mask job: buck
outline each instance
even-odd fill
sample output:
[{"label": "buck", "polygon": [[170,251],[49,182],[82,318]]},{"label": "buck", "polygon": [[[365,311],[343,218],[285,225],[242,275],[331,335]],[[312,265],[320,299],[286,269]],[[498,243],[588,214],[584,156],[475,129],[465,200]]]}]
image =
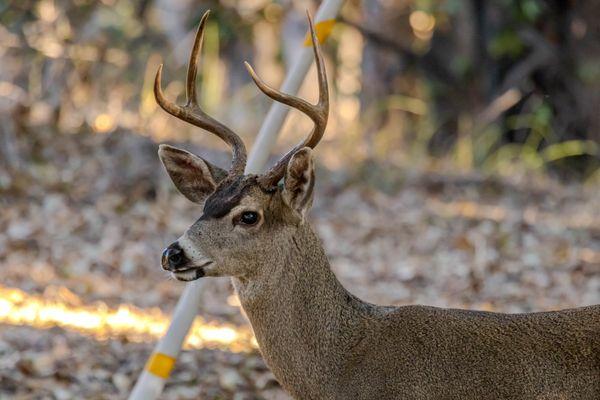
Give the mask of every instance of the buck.
[{"label": "buck", "polygon": [[282,157],[268,172],[260,175],[245,175],[246,149],[239,135],[201,111],[196,99],[195,82],[198,60],[207,13],[202,17],[191,55],[186,82],[187,104],[180,106],[166,99],[161,89],[162,65],[158,70],[155,82],[155,96],[159,105],[170,114],[216,135],[230,146],[233,154],[230,169],[226,171],[189,152],[166,145],[160,145],[159,155],[174,184],[184,196],[203,207],[202,215],[181,237],[164,251],[161,265],[178,280],[189,281],[204,277],[231,277],[234,289],[249,320],[265,361],[281,384],[296,399],[600,399],[600,305],[558,311],[521,314],[505,314],[414,305],[395,307],[370,304],[349,293],[332,272],[321,242],[306,220],[316,186],[312,151],[323,135],[328,117],[328,87],[320,47],[309,15],[310,30],[318,74],[319,99],[316,105],[274,89],[263,82],[247,63],[248,71],[259,89],[272,99],[302,111],[314,121],[314,128],[307,138]]}]

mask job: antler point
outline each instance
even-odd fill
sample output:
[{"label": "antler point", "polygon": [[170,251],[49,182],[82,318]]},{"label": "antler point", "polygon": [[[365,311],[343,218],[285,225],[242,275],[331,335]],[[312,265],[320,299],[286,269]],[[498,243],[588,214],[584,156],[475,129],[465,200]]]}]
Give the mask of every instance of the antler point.
[{"label": "antler point", "polygon": [[247,70],[251,76],[254,76],[255,74],[255,70],[254,72],[253,68],[249,62],[245,61],[244,60],[244,64]]}]

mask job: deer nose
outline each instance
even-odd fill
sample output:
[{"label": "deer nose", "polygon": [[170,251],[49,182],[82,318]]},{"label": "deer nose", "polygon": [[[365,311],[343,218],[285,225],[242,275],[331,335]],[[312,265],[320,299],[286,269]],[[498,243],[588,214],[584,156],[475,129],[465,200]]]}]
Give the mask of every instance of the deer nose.
[{"label": "deer nose", "polygon": [[162,254],[161,262],[163,269],[171,271],[175,270],[183,265],[186,261],[185,255],[183,250],[178,243],[179,242],[174,242],[165,249]]}]

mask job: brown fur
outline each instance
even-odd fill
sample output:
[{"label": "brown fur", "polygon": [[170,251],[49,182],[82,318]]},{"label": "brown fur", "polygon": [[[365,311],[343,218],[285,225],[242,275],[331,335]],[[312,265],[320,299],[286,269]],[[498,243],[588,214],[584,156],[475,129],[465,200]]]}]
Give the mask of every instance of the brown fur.
[{"label": "brown fur", "polygon": [[600,307],[596,306],[548,313],[506,314],[418,306],[382,307],[366,303],[348,293],[333,275],[319,241],[308,225],[303,225],[289,243],[289,253],[278,260],[270,273],[246,283],[234,278],[234,285],[253,328],[264,358],[282,384],[296,399],[600,399]]},{"label": "brown fur", "polygon": [[[420,306],[386,307],[366,303],[346,291],[332,272],[320,241],[303,217],[312,200],[314,176],[310,150],[303,149],[289,161],[284,189],[265,190],[257,185],[253,177],[245,177],[230,188],[220,186],[210,198],[235,198],[235,204],[228,205],[226,214],[219,213],[199,219],[179,241],[190,259],[215,261],[203,272],[208,276],[231,276],[236,291],[253,329],[265,360],[285,389],[297,399],[491,399],[600,399],[600,305],[553,312],[522,314],[504,314]],[[262,221],[255,226],[247,227],[236,225],[236,215],[247,210],[259,212]],[[201,187],[217,186],[217,178],[207,177],[213,180]],[[163,160],[169,169],[168,154]]]}]

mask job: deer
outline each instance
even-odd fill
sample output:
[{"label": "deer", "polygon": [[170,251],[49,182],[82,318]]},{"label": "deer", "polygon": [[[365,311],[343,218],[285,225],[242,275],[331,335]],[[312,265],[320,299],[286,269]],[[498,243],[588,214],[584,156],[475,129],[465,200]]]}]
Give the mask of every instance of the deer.
[{"label": "deer", "polygon": [[167,100],[161,88],[162,65],[158,68],[154,88],[156,102],[169,114],[220,137],[232,150],[232,162],[227,171],[190,152],[164,144],[160,145],[158,154],[175,187],[187,198],[202,207],[202,214],[181,237],[164,250],[160,264],[177,280],[190,281],[206,277],[229,277],[254,334],[265,362],[284,389],[295,399],[479,399],[600,399],[600,305],[548,312],[509,314],[459,309],[447,309],[421,305],[381,306],[363,301],[344,288],[332,271],[322,243],[307,219],[315,188],[315,163],[312,151],[323,136],[329,116],[328,84],[322,54],[310,14],[308,22],[317,71],[319,95],[317,104],[279,91],[266,84],[246,62],[248,72],[260,91],[273,100],[300,111],[312,120],[314,127],[308,136],[288,152],[264,174],[245,174],[246,148],[239,135],[204,112],[196,99],[195,79],[207,12],[201,19],[189,61],[186,85],[187,102],[182,106]]}]

